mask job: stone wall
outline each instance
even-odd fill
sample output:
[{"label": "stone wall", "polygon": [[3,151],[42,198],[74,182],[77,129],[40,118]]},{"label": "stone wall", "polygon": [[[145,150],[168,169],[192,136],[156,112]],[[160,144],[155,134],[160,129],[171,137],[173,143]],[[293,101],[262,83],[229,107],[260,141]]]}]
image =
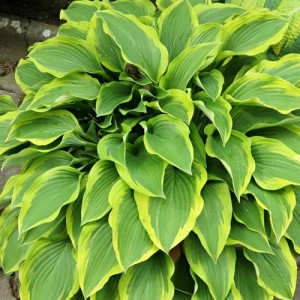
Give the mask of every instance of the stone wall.
[{"label": "stone wall", "polygon": [[[35,42],[44,40],[55,35],[58,29],[59,19],[59,12],[61,8],[66,8],[69,1],[23,0],[0,0],[0,95],[11,95],[18,104],[23,99],[23,93],[17,85],[14,76],[14,68],[20,59],[26,57],[27,53],[27,48]],[[5,276],[0,270],[0,300],[14,300],[18,299],[18,284],[17,275]],[[6,181],[12,175],[20,171],[17,166],[16,168],[0,171],[0,193]]]},{"label": "stone wall", "polygon": [[[40,41],[53,36],[56,34],[58,27],[55,25],[51,25],[3,13],[0,12],[0,95],[7,94],[11,95],[16,102],[19,103],[23,97],[22,92],[15,82],[14,73],[14,67],[21,58],[25,58],[27,54],[27,48],[35,42]],[[2,189],[3,185],[9,176],[10,176],[18,170],[16,168],[12,170],[5,170],[0,173],[0,192]]]},{"label": "stone wall", "polygon": [[0,11],[8,14],[23,17],[28,19],[50,24],[59,24],[59,14],[61,9],[67,7],[71,0],[1,0],[0,7]]}]

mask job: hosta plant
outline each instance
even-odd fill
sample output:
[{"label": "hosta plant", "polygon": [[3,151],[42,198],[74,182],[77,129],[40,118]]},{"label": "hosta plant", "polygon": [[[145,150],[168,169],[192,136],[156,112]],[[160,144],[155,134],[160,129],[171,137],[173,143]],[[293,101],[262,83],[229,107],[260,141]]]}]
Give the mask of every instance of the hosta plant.
[{"label": "hosta plant", "polygon": [[21,172],[8,180],[0,196],[3,211],[0,220],[0,254],[2,268],[8,273],[19,271],[21,286],[20,295],[22,300],[47,300],[84,299],[97,300],[242,299],[247,300],[292,299],[295,291],[297,273],[296,258],[300,251],[300,54],[281,55],[278,48],[289,25],[289,18],[278,11],[261,8],[254,9],[227,3],[213,3],[201,0],[159,0],[154,3],[147,0],[119,0],[113,1],[74,1],[60,16],[65,21],[55,37],[30,47],[28,57],[20,62],[16,71],[16,80],[26,95],[18,108],[9,96],[2,96],[0,104],[0,153],[4,168],[21,165]]}]

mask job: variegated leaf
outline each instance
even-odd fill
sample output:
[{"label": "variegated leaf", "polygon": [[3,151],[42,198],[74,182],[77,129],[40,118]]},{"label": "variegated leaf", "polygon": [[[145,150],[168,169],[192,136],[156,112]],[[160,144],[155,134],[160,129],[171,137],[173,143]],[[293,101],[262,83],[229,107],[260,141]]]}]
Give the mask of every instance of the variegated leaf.
[{"label": "variegated leaf", "polygon": [[112,239],[112,231],[106,218],[101,219],[101,220],[84,225],[79,238],[78,247],[78,260],[79,282],[85,298],[96,293],[97,291],[101,290],[108,281],[111,276],[121,273],[122,269],[119,265],[113,248]]},{"label": "variegated leaf", "polygon": [[174,271],[174,265],[170,257],[160,251],[148,260],[130,268],[127,273],[124,273],[121,277],[119,284],[119,293],[122,300],[136,299],[151,300],[155,299],[158,300],[169,300],[173,299],[174,291],[174,287],[171,281],[171,277]]},{"label": "variegated leaf", "polygon": [[225,146],[223,146],[223,143],[219,135],[215,134],[215,127],[210,125],[206,127],[206,133],[208,136],[206,144],[206,151],[209,156],[214,157],[220,160],[223,165],[226,169],[232,179],[234,191],[238,199],[245,190],[248,184],[255,169],[255,163],[253,158],[251,154],[251,144],[249,139],[244,135],[237,131],[233,130],[229,139]]},{"label": "variegated leaf", "polygon": [[269,212],[270,218],[270,222],[275,235],[278,241],[286,231],[288,227],[292,220],[293,215],[293,211],[296,204],[296,200],[295,195],[291,186],[286,187],[278,190],[267,190],[263,189],[253,182],[251,181],[247,188],[247,193],[251,193],[255,198],[257,202],[261,207]]},{"label": "variegated leaf", "polygon": [[51,169],[40,176],[32,185],[25,194],[20,213],[19,220],[19,231],[22,233],[40,225],[54,220],[58,215],[63,206],[76,200],[80,190],[80,182],[83,175],[82,173],[75,169],[70,167],[56,167]]},{"label": "variegated leaf", "polygon": [[134,145],[127,143],[126,146],[126,167],[116,164],[117,169],[120,176],[131,188],[140,193],[150,196],[164,197],[163,186],[163,181],[165,170],[167,164],[159,157],[146,151],[142,137],[136,140]]},{"label": "variegated leaf", "polygon": [[167,167],[164,179],[164,190],[165,198],[153,197],[149,197],[139,193],[135,193],[135,197],[141,222],[152,240],[157,247],[167,252],[184,239],[194,227],[197,219],[203,207],[203,200],[200,195],[201,190],[206,181],[206,172],[203,166],[195,162],[192,169],[193,177],[171,166]]},{"label": "variegated leaf", "polygon": [[[23,299],[41,300],[39,299],[68,299],[75,294],[79,287],[78,282],[78,273],[75,259],[73,255],[73,248],[71,243],[64,237],[54,237],[56,238],[42,239],[34,244],[26,260],[22,266],[20,272],[20,280],[21,284],[20,295]],[[45,276],[45,270],[47,270],[47,276]]]},{"label": "variegated leaf", "polygon": [[255,268],[256,274],[258,278],[258,284],[264,288],[270,295],[280,298],[285,299],[292,299],[295,291],[296,286],[297,274],[297,267],[296,262],[294,258],[289,249],[289,247],[285,239],[283,237],[279,243],[271,241],[270,242],[271,247],[274,254],[252,252],[251,250],[245,249],[244,250],[245,257],[253,263]]},{"label": "variegated leaf", "polygon": [[113,244],[118,261],[123,270],[126,272],[130,266],[137,264],[146,260],[158,250],[149,237],[147,232],[142,225],[134,198],[134,192],[124,181],[120,180],[113,185],[109,197],[109,201],[112,207],[112,211],[109,216],[109,222],[112,229],[113,239]]},{"label": "variegated leaf", "polygon": [[169,54],[169,61],[171,61],[181,53],[185,49],[188,42],[190,36],[194,29],[198,24],[197,16],[195,12],[187,1],[178,1],[173,4],[164,10],[160,16],[157,21],[158,23],[159,33],[161,42],[167,47]]},{"label": "variegated leaf", "polygon": [[110,161],[100,160],[93,166],[89,174],[85,192],[83,197],[81,217],[82,219],[82,224],[86,224],[86,223],[100,219],[111,209],[108,199],[109,194],[112,187],[119,178],[119,176],[114,164]]},{"label": "variegated leaf", "polygon": [[[122,56],[127,63],[137,66],[142,73],[150,78],[152,81],[157,82],[165,71],[168,63],[168,52],[164,45],[160,41],[157,33],[153,27],[145,25],[132,15],[127,15],[114,11],[103,11],[96,13],[96,16],[102,19],[104,23],[103,26],[104,32],[112,37],[121,50]],[[132,47],[132,41],[135,40],[135,47]]]},{"label": "variegated leaf", "polygon": [[236,255],[234,247],[228,246],[225,247],[216,262],[209,256],[201,244],[198,238],[195,234],[190,234],[185,241],[185,249],[187,258],[193,272],[195,272],[207,285],[211,294],[215,300],[223,300],[229,292],[234,280],[234,274],[236,258]]},{"label": "variegated leaf", "polygon": [[193,159],[193,148],[189,136],[189,128],[184,122],[167,115],[159,115],[152,118],[146,122],[144,121],[140,123],[144,129],[145,133],[144,137],[144,141],[146,149],[149,153],[158,155],[163,159],[187,173],[191,174],[191,167]]},{"label": "variegated leaf", "polygon": [[250,138],[251,142],[251,150],[253,158],[254,158],[256,167],[253,176],[258,185],[265,189],[272,190],[276,190],[291,184],[300,185],[300,179],[298,175],[300,171],[300,156],[284,144],[278,140],[270,138],[256,136]]},{"label": "variegated leaf", "polygon": [[[216,261],[224,248],[231,228],[232,208],[230,191],[227,184],[219,181],[210,181],[205,184],[201,192],[201,195],[204,201],[204,206],[201,213],[197,219],[195,228],[193,230],[198,236],[207,253]],[[214,223],[210,221],[214,219]]]}]

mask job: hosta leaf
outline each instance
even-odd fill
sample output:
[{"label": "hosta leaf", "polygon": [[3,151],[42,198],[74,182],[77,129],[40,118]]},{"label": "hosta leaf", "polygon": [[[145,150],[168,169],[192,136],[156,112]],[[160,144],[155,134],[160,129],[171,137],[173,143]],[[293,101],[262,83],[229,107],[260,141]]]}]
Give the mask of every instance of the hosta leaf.
[{"label": "hosta leaf", "polygon": [[293,211],[293,216],[290,224],[286,231],[285,236],[290,239],[291,239],[294,245],[295,250],[299,255],[300,253],[300,237],[299,233],[300,223],[300,188],[298,187],[293,187],[294,192],[296,197],[296,205]]},{"label": "hosta leaf", "polygon": [[108,223],[107,217],[98,221],[84,225],[79,239],[78,248],[78,260],[79,280],[82,291],[86,298],[91,295],[102,289],[111,276],[122,272],[122,270],[118,263],[113,247],[112,240],[112,231]]},{"label": "hosta leaf", "polygon": [[38,146],[40,147],[33,146],[26,148],[15,154],[11,154],[5,158],[5,160],[3,163],[3,169],[7,169],[18,165],[26,163],[38,157],[51,152],[55,152],[57,150],[72,146],[73,147],[81,147],[83,146],[89,148],[96,148],[96,143],[90,142],[85,139],[81,137],[75,132],[70,132],[66,134],[59,140],[44,146]]},{"label": "hosta leaf", "polygon": [[171,166],[167,167],[164,179],[164,187],[165,199],[156,197],[149,197],[139,193],[135,193],[135,197],[139,213],[140,220],[154,243],[157,247],[167,252],[184,239],[195,226],[196,220],[202,209],[203,205],[203,200],[200,195],[200,191],[206,181],[206,172],[203,166],[198,163],[194,163],[193,168],[193,177]]},{"label": "hosta leaf", "polygon": [[40,110],[38,109],[47,110],[53,107],[59,106],[66,103],[72,103],[79,100],[92,100],[96,99],[99,93],[100,87],[99,81],[86,74],[72,74],[63,78],[59,78],[55,79],[48,84],[43,85],[39,90],[27,108],[27,110]]},{"label": "hosta leaf", "polygon": [[234,279],[234,274],[236,258],[235,248],[233,247],[226,246],[223,250],[216,262],[209,256],[201,244],[198,238],[195,234],[190,234],[185,241],[185,249],[187,258],[193,272],[195,272],[208,286],[210,292],[215,300],[223,300],[229,292]]},{"label": "hosta leaf", "polygon": [[[128,106],[124,105],[125,106],[124,108],[120,108],[119,111],[121,114],[125,116],[129,114],[136,115],[142,115],[139,113],[146,113],[147,111],[147,110],[146,106],[144,102],[139,100],[139,102],[137,103],[128,103]],[[124,123],[121,124],[121,125],[122,126]],[[141,117],[140,120],[142,119]]]},{"label": "hosta leaf", "polygon": [[234,280],[236,285],[236,287],[239,291],[243,299],[255,299],[268,300],[270,299],[265,289],[264,289],[259,285],[257,283],[257,276],[255,270],[253,266],[244,256],[241,252],[237,252],[237,258],[235,272]]},{"label": "hosta leaf", "polygon": [[211,4],[211,0],[188,0],[192,6],[195,6],[199,4]]},{"label": "hosta leaf", "polygon": [[[73,255],[73,248],[71,243],[66,238],[51,238],[47,239],[43,239],[34,244],[26,260],[22,266],[20,272],[20,279],[21,285],[20,294],[23,299],[30,299],[34,300],[47,299],[68,299],[75,294],[78,288],[78,276],[75,259]],[[45,277],[45,269],[47,271]]]},{"label": "hosta leaf", "polygon": [[278,140],[280,141],[291,149],[296,153],[300,155],[300,126],[293,125],[291,124],[287,124],[289,125],[281,126],[276,126],[262,129],[253,131],[251,135],[257,136],[261,136],[269,138]]},{"label": "hosta leaf", "polygon": [[233,284],[226,298],[224,299],[227,300],[241,300],[242,298],[241,294],[237,288],[236,288],[234,284]]},{"label": "hosta leaf", "polygon": [[300,160],[299,155],[281,142],[275,139],[267,138],[257,136],[255,137],[251,137],[252,150],[252,154],[255,161],[256,167],[254,174],[253,173],[254,178],[258,185],[265,189],[276,190],[291,184],[300,185],[300,179],[298,175],[300,170]]},{"label": "hosta leaf", "polygon": [[[221,55],[223,57],[238,55],[250,55],[252,56],[263,52],[273,45],[277,43],[281,40],[288,25],[287,20],[278,14],[262,10],[257,10],[239,16],[227,22],[224,26],[222,39],[224,42]],[[253,34],[254,31],[257,34]]]},{"label": "hosta leaf", "polygon": [[82,227],[81,226],[81,206],[82,202],[79,200],[70,204],[65,215],[66,229],[74,248],[76,249],[78,245],[78,242]]},{"label": "hosta leaf", "polygon": [[144,262],[130,268],[127,273],[124,273],[121,278],[119,284],[119,293],[122,300],[136,299],[151,300],[155,299],[160,300],[169,300],[173,299],[174,291],[174,287],[171,281],[171,277],[174,271],[174,265],[170,257],[161,252],[159,252]]},{"label": "hosta leaf", "polygon": [[14,228],[14,224],[15,220],[17,220],[19,212],[19,209],[17,208],[12,208],[8,206],[8,207],[5,208],[1,214],[0,219],[0,223],[2,230],[0,234],[0,255],[2,258],[3,254],[3,248],[4,248],[7,241],[5,236],[11,232],[12,232]]},{"label": "hosta leaf", "polygon": [[202,24],[195,28],[195,29],[192,33],[190,42],[190,46],[196,45],[198,44],[216,42],[221,42],[221,39],[222,27],[220,24],[216,23],[208,23],[206,24]]},{"label": "hosta leaf", "polygon": [[169,96],[166,97],[159,100],[159,104],[162,111],[176,118],[183,121],[188,124],[189,124],[193,116],[194,112],[194,106],[190,95],[187,93],[183,91],[175,89],[170,89],[172,90],[168,90]]},{"label": "hosta leaf", "polygon": [[251,261],[254,265],[255,269],[258,279],[258,284],[264,288],[270,295],[280,298],[285,299],[292,299],[295,291],[297,275],[297,267],[296,262],[294,258],[289,249],[289,247],[284,237],[279,244],[272,241],[270,241],[271,248],[275,255],[266,253],[261,253],[253,252],[247,249],[244,249],[244,253],[247,259]]},{"label": "hosta leaf", "polygon": [[234,284],[233,284],[230,291],[229,292],[226,298],[224,299],[227,300],[241,300],[242,298],[242,297],[239,291],[235,286]]},{"label": "hosta leaf", "polygon": [[21,241],[18,234],[18,219],[19,209],[13,209],[9,206],[1,213],[0,222],[0,226],[1,230],[0,237],[0,252],[1,266],[5,273],[9,273],[14,272],[19,270],[19,266],[22,261],[26,258],[26,254],[28,249],[28,245],[22,245]]},{"label": "hosta leaf", "polygon": [[63,206],[76,200],[78,196],[80,187],[80,182],[82,175],[80,172],[73,168],[69,167],[56,167],[42,174],[32,185],[25,194],[19,218],[19,228],[20,234],[39,225],[53,221],[58,215],[60,210]]},{"label": "hosta leaf", "polygon": [[163,160],[156,155],[150,153],[146,151],[143,141],[140,137],[134,145],[128,144],[126,146],[126,167],[116,164],[117,169],[119,174],[124,181],[133,189],[145,195],[150,196],[164,197],[163,186],[163,181],[166,164]]},{"label": "hosta leaf", "polygon": [[227,241],[227,245],[241,245],[253,251],[258,252],[269,253],[273,254],[273,253],[268,242],[267,236],[265,235],[249,229],[245,226],[237,222],[233,222],[231,227],[230,234]]},{"label": "hosta leaf", "polygon": [[248,9],[257,8],[261,8],[266,7],[270,9],[274,9],[278,6],[278,2],[281,2],[281,0],[277,1],[279,0],[273,1],[275,0],[225,0],[226,3],[234,4]]},{"label": "hosta leaf", "polygon": [[11,96],[5,95],[0,95],[0,115],[2,115],[6,113],[11,111],[15,111],[17,109],[17,105],[16,104],[12,98]]},{"label": "hosta leaf", "polygon": [[14,174],[16,175],[10,175],[9,177],[3,185],[3,188],[0,194],[0,207],[4,206],[5,207],[11,203],[12,194],[15,186],[19,178],[19,174]]},{"label": "hosta leaf", "polygon": [[267,0],[267,4],[264,5],[267,6],[269,8],[278,10],[280,13],[287,14],[293,13],[295,11],[299,9],[299,5],[298,1],[294,0],[290,1],[289,0],[285,0],[279,1],[281,3],[273,4],[273,8],[270,2],[273,2],[269,0]]},{"label": "hosta leaf", "polygon": [[[27,107],[31,102],[34,97],[35,93],[34,91],[33,93],[31,93],[27,95],[25,95],[25,96],[21,102],[19,106],[20,109],[22,110],[26,110]],[[47,84],[49,82],[44,82]],[[50,82],[51,80],[48,81]]]},{"label": "hosta leaf", "polygon": [[111,36],[104,31],[103,26],[103,20],[96,15],[91,19],[90,28],[87,36],[87,40],[90,46],[90,47],[94,47],[97,53],[102,64],[110,70],[117,72],[122,72],[125,67],[125,62],[122,56],[121,51],[119,47]]},{"label": "hosta leaf", "polygon": [[286,114],[300,108],[300,104],[298,100],[300,95],[300,89],[297,88],[290,83],[283,79],[264,74],[257,73],[253,73],[244,76],[233,83],[225,92],[225,98],[230,101],[234,105],[248,105],[261,106],[274,109],[281,113]]},{"label": "hosta leaf", "polygon": [[12,207],[21,206],[22,201],[27,190],[31,187],[35,180],[47,171],[55,167],[62,166],[70,166],[74,157],[67,152],[63,151],[54,151],[46,155],[41,156],[31,160],[29,165],[26,169],[21,172],[19,177],[15,185],[12,196],[12,203]]},{"label": "hosta leaf", "polygon": [[192,295],[188,293],[178,290],[175,289],[174,298],[173,296],[172,300],[191,300],[191,297]]},{"label": "hosta leaf", "polygon": [[251,230],[255,231],[259,233],[264,234],[265,233],[264,224],[264,211],[254,200],[250,199],[245,199],[243,196],[238,202],[236,198],[236,200],[232,201],[233,207],[233,213],[235,218],[238,222],[243,224]]},{"label": "hosta leaf", "polygon": [[211,121],[215,126],[219,132],[221,136],[224,146],[230,137],[232,126],[232,120],[230,114],[231,106],[223,97],[219,97],[214,101],[206,95],[200,92],[193,97],[200,100],[194,101],[195,106],[201,110]]},{"label": "hosta leaf", "polygon": [[129,102],[132,98],[133,87],[130,83],[120,82],[113,82],[115,81],[102,85],[97,101],[96,106],[96,110],[97,116],[102,116],[111,114],[116,107],[123,103]]},{"label": "hosta leaf", "polygon": [[100,140],[97,147],[98,154],[101,160],[109,160],[115,162],[124,166],[126,165],[125,159],[126,149],[126,145],[125,143],[126,139],[126,135],[116,134],[109,134],[100,139]]},{"label": "hosta leaf", "polygon": [[203,141],[195,124],[196,123],[191,123],[189,127],[190,129],[190,139],[193,146],[194,154],[194,160],[195,160],[200,163],[204,166],[206,166],[206,154],[205,147]]},{"label": "hosta leaf", "polygon": [[74,1],[69,5],[67,9],[63,10],[61,10],[60,15],[60,19],[65,20],[68,22],[70,22],[90,21],[90,20],[95,12],[100,8],[101,3],[97,0],[95,1]]},{"label": "hosta leaf", "polygon": [[[226,183],[215,181],[210,181],[205,184],[201,192],[201,195],[204,201],[204,206],[201,213],[197,219],[194,231],[198,236],[207,253],[216,261],[224,248],[230,231],[232,214],[232,208],[230,191]],[[214,223],[210,221],[214,219]]]},{"label": "hosta leaf", "polygon": [[9,141],[7,141],[11,127],[12,121],[17,117],[18,113],[17,111],[12,111],[0,116],[0,156],[8,150],[13,148],[21,144],[21,142],[17,140],[13,139]]},{"label": "hosta leaf", "polygon": [[189,128],[184,122],[166,115],[160,115],[150,119],[146,122],[141,122],[145,132],[144,139],[145,146],[147,151],[152,154],[156,154],[171,164],[190,174],[191,172],[191,167],[193,159],[193,148],[189,138]]},{"label": "hosta leaf", "polygon": [[174,3],[174,0],[157,0],[156,3],[157,7],[161,10],[163,10]]},{"label": "hosta leaf", "polygon": [[225,146],[224,146],[219,135],[215,134],[215,130],[213,126],[206,126],[206,132],[208,136],[206,144],[206,151],[209,156],[219,159],[231,177],[235,194],[239,198],[246,188],[248,184],[255,169],[255,163],[253,158],[251,154],[251,147],[250,140],[244,135],[237,131],[233,130],[230,137]]},{"label": "hosta leaf", "polygon": [[213,5],[197,5],[195,8],[198,18],[200,24],[206,23],[217,22],[223,23],[224,22],[228,19],[242,14],[245,12],[245,9],[241,7],[233,5],[227,4],[216,3]]},{"label": "hosta leaf", "polygon": [[186,47],[189,38],[195,27],[198,23],[196,14],[190,5],[188,1],[177,1],[172,5],[165,9],[157,20],[158,24],[160,39],[163,44],[167,47],[169,54],[169,60],[171,61],[181,53]]},{"label": "hosta leaf", "polygon": [[296,200],[295,195],[292,188],[288,186],[282,189],[273,191],[261,189],[258,185],[251,181],[247,188],[247,192],[251,193],[255,198],[257,202],[261,207],[269,212],[271,225],[278,242],[287,229],[292,220],[293,215],[293,211],[296,204]]},{"label": "hosta leaf", "polygon": [[109,197],[109,201],[112,207],[112,211],[109,217],[109,222],[112,229],[113,237],[113,244],[118,261],[123,270],[126,272],[130,266],[137,264],[146,260],[158,250],[154,245],[148,235],[141,223],[134,197],[134,192],[124,181],[120,180],[112,187]]},{"label": "hosta leaf", "polygon": [[10,141],[15,139],[22,142],[29,141],[34,144],[39,146],[48,145],[59,137],[65,134],[73,131],[79,128],[78,122],[74,115],[69,112],[65,110],[53,110],[46,112],[41,113],[30,111],[20,112],[16,118],[15,118],[8,136],[7,139]]},{"label": "hosta leaf", "polygon": [[82,21],[78,22],[73,22],[65,23],[61,25],[58,31],[57,36],[65,37],[76,38],[84,40],[86,40],[90,24],[88,21]]},{"label": "hosta leaf", "polygon": [[214,299],[210,293],[208,286],[199,278],[196,274],[192,273],[192,277],[194,278],[195,284],[195,289],[194,293],[192,297],[192,300],[212,300]]},{"label": "hosta leaf", "polygon": [[280,125],[286,124],[293,123],[300,120],[300,118],[291,114],[282,114],[277,111],[273,109],[261,107],[253,106],[234,106],[232,110],[231,109],[231,114],[233,122],[233,129],[237,130],[243,133],[247,132],[254,129],[265,128]]},{"label": "hosta leaf", "polygon": [[300,55],[297,53],[293,54],[289,54],[284,56],[276,61],[271,61],[263,60],[256,66],[252,69],[248,71],[248,73],[257,72],[267,74],[271,76],[279,77],[288,81],[292,84],[298,86],[300,82],[299,75],[298,71],[300,66]]},{"label": "hosta leaf", "polygon": [[[244,76],[248,69],[252,68],[254,65],[258,63],[261,58],[261,56],[232,56],[234,57],[229,57],[222,61],[222,65],[219,68],[220,72],[221,71],[225,81],[224,84],[224,89],[226,86],[226,88],[236,80],[241,77]],[[261,55],[264,57],[264,54]]]},{"label": "hosta leaf", "polygon": [[167,71],[165,75],[161,78],[160,82],[160,86],[165,89],[170,89],[174,88],[184,90],[187,86],[191,78],[199,71],[209,65],[212,60],[216,55],[220,44],[218,43],[205,43],[203,44],[195,45],[185,49],[170,63]]},{"label": "hosta leaf", "polygon": [[103,70],[92,49],[89,48],[87,42],[76,38],[56,37],[48,40],[36,45],[29,55],[29,56],[36,66],[39,71],[48,73],[56,77],[61,78],[71,73],[78,72],[96,73],[103,74]]},{"label": "hosta leaf", "polygon": [[[281,13],[288,14],[289,16],[289,25],[285,33],[285,34],[281,40],[278,44],[274,46],[274,52],[277,54],[282,54],[280,55],[291,53],[299,53],[299,28],[298,23],[299,25],[300,16],[299,3],[296,1],[280,1],[282,2],[279,8],[278,8]],[[288,12],[284,10],[289,7],[288,3],[293,3],[291,4],[297,7],[293,9],[294,10]]]},{"label": "hosta leaf", "polygon": [[20,60],[16,69],[15,76],[16,81],[18,85],[22,88],[22,90],[25,94],[36,93],[43,85],[48,83],[55,78],[54,77],[54,76],[48,73],[46,73],[39,71],[33,62],[30,58],[25,59],[27,60],[22,59]]},{"label": "hosta leaf", "polygon": [[87,180],[86,190],[84,194],[82,205],[82,224],[86,224],[86,223],[100,219],[111,209],[108,199],[109,194],[112,187],[119,178],[119,176],[114,164],[109,161],[100,160],[93,166],[88,176],[88,182]]},{"label": "hosta leaf", "polygon": [[21,240],[22,244],[23,245],[30,244],[36,241],[41,238],[47,237],[58,232],[61,233],[65,228],[66,209],[62,209],[58,216],[52,222],[46,223],[43,224],[33,228],[23,233],[22,235],[19,239]]},{"label": "hosta leaf", "polygon": [[[104,21],[104,31],[112,37],[120,48],[122,52],[122,55],[125,61],[138,67],[140,71],[150,78],[153,81],[157,82],[166,69],[168,61],[168,53],[166,48],[160,41],[157,33],[153,27],[145,25],[138,20],[135,16],[122,14],[116,11],[103,11],[95,14]],[[135,47],[132,47],[133,40]]]},{"label": "hosta leaf", "polygon": [[219,159],[210,157],[208,155],[207,160],[207,165],[208,179],[210,180],[214,180],[219,181],[226,182],[231,191],[233,191],[232,179],[231,179],[230,175],[222,164]]},{"label": "hosta leaf", "polygon": [[151,1],[149,0],[137,0],[133,1],[129,0],[117,0],[119,1],[110,2],[109,5],[113,10],[118,11],[124,14],[132,14],[138,17],[146,16],[150,16],[154,15],[155,11],[155,7]]},{"label": "hosta leaf", "polygon": [[106,299],[115,300],[119,300],[118,285],[120,277],[120,275],[119,274],[111,277],[101,290],[100,290],[95,294],[90,296],[90,300],[108,300]]},{"label": "hosta leaf", "polygon": [[220,96],[224,82],[224,78],[221,72],[216,69],[214,69],[209,72],[203,72],[198,75],[198,79],[199,79],[197,82],[201,88],[205,91],[210,98],[214,101]]}]

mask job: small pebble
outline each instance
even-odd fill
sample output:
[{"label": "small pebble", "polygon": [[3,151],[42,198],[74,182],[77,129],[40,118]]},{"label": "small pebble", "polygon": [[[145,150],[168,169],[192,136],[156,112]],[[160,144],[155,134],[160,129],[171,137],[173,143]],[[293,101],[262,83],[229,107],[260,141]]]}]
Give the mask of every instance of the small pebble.
[{"label": "small pebble", "polygon": [[52,32],[48,29],[47,29],[43,31],[42,35],[46,38],[50,37],[51,33]]}]

